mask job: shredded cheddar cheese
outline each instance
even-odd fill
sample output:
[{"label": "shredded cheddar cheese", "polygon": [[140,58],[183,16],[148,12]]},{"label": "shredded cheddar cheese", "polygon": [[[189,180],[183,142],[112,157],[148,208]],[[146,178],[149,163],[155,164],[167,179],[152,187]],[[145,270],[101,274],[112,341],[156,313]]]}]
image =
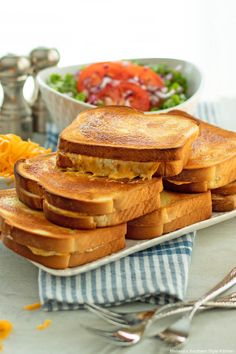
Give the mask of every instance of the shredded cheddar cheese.
[{"label": "shredded cheddar cheese", "polygon": [[25,310],[31,311],[34,310],[38,309],[42,306],[41,305],[40,303],[35,303],[27,305],[26,305],[22,308]]},{"label": "shredded cheddar cheese", "polygon": [[8,134],[4,135],[0,134],[0,177],[12,177],[13,175],[14,165],[17,160],[23,158],[29,158],[38,155],[51,152],[51,149],[46,149],[42,147],[38,144],[30,141],[30,140],[26,141],[22,140],[19,136],[12,134]]},{"label": "shredded cheddar cheese", "polygon": [[43,323],[37,326],[38,331],[39,330],[43,330],[50,326],[52,321],[48,319],[46,319]]},{"label": "shredded cheddar cheese", "polygon": [[8,337],[11,332],[13,328],[13,327],[12,323],[7,320],[0,320],[0,340],[2,340]]}]

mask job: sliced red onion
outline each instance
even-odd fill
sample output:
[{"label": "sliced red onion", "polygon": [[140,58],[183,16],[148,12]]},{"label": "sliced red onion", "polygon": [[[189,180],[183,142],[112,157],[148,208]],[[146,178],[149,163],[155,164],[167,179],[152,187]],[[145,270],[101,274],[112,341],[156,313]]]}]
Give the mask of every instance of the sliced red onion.
[{"label": "sliced red onion", "polygon": [[146,86],[146,89],[151,92],[155,92],[156,91],[156,87],[151,85],[147,85],[149,86]]},{"label": "sliced red onion", "polygon": [[105,76],[102,81],[100,85],[100,88],[103,89],[106,85],[112,81],[112,79],[110,77],[106,76]]},{"label": "sliced red onion", "polygon": [[101,89],[101,87],[99,86],[94,86],[96,87],[91,87],[90,89],[90,93],[98,93]]},{"label": "sliced red onion", "polygon": [[125,99],[124,105],[127,106],[129,106],[130,108],[131,104],[129,99]]},{"label": "sliced red onion", "polygon": [[164,99],[166,99],[174,95],[176,92],[175,90],[172,90],[167,93],[163,93],[160,91],[156,92],[156,94],[159,98]]},{"label": "sliced red onion", "polygon": [[92,94],[93,95],[90,95],[88,99],[88,103],[93,104],[95,104],[97,99],[96,95]]},{"label": "sliced red onion", "polygon": [[[166,93],[168,92],[168,88],[166,87],[164,87],[160,89],[161,92]],[[157,91],[159,91],[158,89]]]},{"label": "sliced red onion", "polygon": [[159,99],[156,95],[152,95],[150,98],[151,105],[153,106],[157,105],[160,101],[160,97]]},{"label": "sliced red onion", "polygon": [[181,71],[182,67],[182,65],[180,64],[175,67],[175,71]]},{"label": "sliced red onion", "polygon": [[134,77],[127,80],[128,82],[137,84],[139,81],[137,76]]},{"label": "sliced red onion", "polygon": [[124,98],[126,99],[132,96],[133,95],[133,91],[131,90],[127,90],[125,93]]},{"label": "sliced red onion", "polygon": [[168,73],[165,77],[166,80],[172,80],[173,76],[173,74],[172,73]]},{"label": "sliced red onion", "polygon": [[86,86],[91,80],[91,78],[87,77],[89,78],[85,78],[84,81],[84,85]]}]

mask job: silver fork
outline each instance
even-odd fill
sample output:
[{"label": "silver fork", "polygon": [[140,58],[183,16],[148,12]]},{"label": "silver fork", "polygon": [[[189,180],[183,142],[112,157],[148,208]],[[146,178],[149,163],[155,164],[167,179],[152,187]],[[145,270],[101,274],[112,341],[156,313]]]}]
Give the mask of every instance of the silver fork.
[{"label": "silver fork", "polygon": [[[138,343],[143,339],[145,334],[148,321],[143,321],[137,325],[133,326],[128,326],[120,328],[116,330],[111,331],[107,330],[103,330],[91,327],[84,326],[88,331],[96,335],[101,337],[105,340],[109,342],[118,346],[123,346],[125,347],[134,345]],[[200,307],[201,310],[216,308],[236,308],[235,292],[229,296],[223,297],[217,301],[208,303]],[[155,320],[160,320],[165,318],[171,316],[187,312],[191,310],[193,306],[189,305],[189,306],[180,307],[175,309],[170,310],[166,312],[160,313],[155,316]],[[163,339],[162,333],[157,333],[157,334],[150,336],[156,338]]]},{"label": "silver fork", "polygon": [[[158,314],[169,311],[180,308],[185,307],[189,309],[195,304],[196,300],[195,301],[179,302],[171,304],[165,305],[160,305],[155,308],[155,310],[142,311],[138,311],[127,313],[118,312],[112,311],[101,306],[94,304],[87,303],[85,306],[87,310],[93,313],[99,317],[107,322],[119,327],[126,328],[139,325],[148,321],[155,315],[155,319],[158,318]],[[228,303],[226,307],[230,307],[235,302],[236,307],[236,292],[231,293],[231,294],[221,297],[215,301],[208,301],[204,306],[204,308],[221,307]]]},{"label": "silver fork", "polygon": [[190,333],[190,328],[192,320],[194,316],[201,306],[210,300],[215,298],[219,295],[224,292],[231,287],[236,284],[236,267],[231,270],[229,274],[214,287],[208,292],[199,299],[193,306],[193,307],[189,313],[185,315],[167,328],[159,334],[159,337],[169,344],[175,346],[184,344],[188,338]]},{"label": "silver fork", "polygon": [[[172,345],[183,344],[189,336],[191,322],[195,313],[208,301],[216,297],[231,287],[236,284],[236,266],[227,276],[210,291],[205,295],[200,298],[193,306],[189,308],[190,312],[179,320],[177,321],[171,326],[156,335],[159,338]],[[94,328],[85,327],[92,332],[103,337],[117,345],[127,346],[132,345],[137,343],[144,337],[145,331],[151,322],[151,318],[149,321],[144,322],[139,325],[131,327],[127,330],[122,328],[116,331],[105,331]],[[156,311],[155,316],[161,315],[165,316],[165,314],[162,314],[162,309]]]}]

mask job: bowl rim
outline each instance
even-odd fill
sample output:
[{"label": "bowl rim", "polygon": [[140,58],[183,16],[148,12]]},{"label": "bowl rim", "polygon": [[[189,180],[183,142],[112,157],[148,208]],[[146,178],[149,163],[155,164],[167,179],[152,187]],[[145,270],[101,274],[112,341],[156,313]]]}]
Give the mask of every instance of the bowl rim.
[{"label": "bowl rim", "polygon": [[[173,107],[156,111],[145,111],[144,114],[151,114],[164,113],[169,111],[173,109],[180,109],[186,105],[186,103],[191,103],[199,93],[201,91],[203,84],[203,74],[201,69],[194,63],[190,61],[177,58],[173,58],[162,57],[158,58],[146,58],[124,59],[128,61],[135,60],[146,61],[151,60],[170,61],[176,61],[180,64],[191,65],[195,69],[199,76],[199,84],[196,90],[187,100],[180,104]],[[94,63],[89,63],[73,65],[61,67],[55,66],[44,69],[40,71],[37,75],[36,79],[39,86],[59,96],[60,97],[65,98],[74,103],[82,105],[88,109],[97,108],[97,106],[81,101],[79,101],[71,97],[61,93],[55,90],[49,86],[46,82],[46,77],[45,79],[41,78],[47,74],[47,79],[49,75],[55,70],[61,70],[65,71],[66,69],[70,70],[92,64],[97,62],[92,62]]]}]

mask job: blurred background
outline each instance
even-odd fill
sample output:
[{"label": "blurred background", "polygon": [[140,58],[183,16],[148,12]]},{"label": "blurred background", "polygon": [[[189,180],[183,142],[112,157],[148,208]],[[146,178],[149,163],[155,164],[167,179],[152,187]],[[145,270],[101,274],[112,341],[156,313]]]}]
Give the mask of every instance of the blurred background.
[{"label": "blurred background", "polygon": [[[214,102],[222,125],[227,129],[236,129],[236,123],[234,116],[236,109],[236,47],[235,43],[236,27],[236,0],[170,0],[166,1],[154,0],[88,0],[84,1],[68,0],[63,2],[43,0],[39,2],[27,0],[19,0],[12,2],[8,1],[1,2],[1,10],[0,31],[1,35],[0,56],[8,53],[23,54],[27,55],[33,48],[41,46],[57,48],[62,56],[58,66],[63,66],[93,62],[132,58],[157,57],[165,57],[185,59],[193,62],[200,68],[204,76],[204,83],[201,97],[201,101]],[[32,79],[28,79],[24,89],[25,97],[30,100],[33,89]],[[0,106],[3,99],[3,93],[0,85]]]},{"label": "blurred background", "polygon": [[154,0],[133,1],[123,0],[92,0],[80,1],[68,0],[63,2],[43,0],[39,2],[27,0],[19,0],[14,2],[6,1],[1,2],[1,13],[0,30],[1,36],[0,55],[7,53],[28,54],[32,48],[39,46],[57,47],[61,55],[60,66],[115,59],[151,57],[169,57],[186,59],[194,62],[202,69],[205,79],[203,94],[204,99],[216,99],[223,96],[236,97],[236,47],[235,43],[236,27],[236,0],[170,0],[166,1]]}]

